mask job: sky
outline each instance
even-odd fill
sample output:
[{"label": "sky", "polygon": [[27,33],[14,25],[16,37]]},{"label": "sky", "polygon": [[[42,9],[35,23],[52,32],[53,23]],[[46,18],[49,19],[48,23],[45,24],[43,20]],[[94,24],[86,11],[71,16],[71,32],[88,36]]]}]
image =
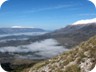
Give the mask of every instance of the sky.
[{"label": "sky", "polygon": [[48,30],[53,30],[61,28],[71,24],[79,20],[87,19],[91,19],[96,17],[96,11],[95,7],[92,3],[87,0],[9,0],[3,4],[0,10],[0,27],[7,27],[18,26],[29,27],[33,27],[40,28]]}]

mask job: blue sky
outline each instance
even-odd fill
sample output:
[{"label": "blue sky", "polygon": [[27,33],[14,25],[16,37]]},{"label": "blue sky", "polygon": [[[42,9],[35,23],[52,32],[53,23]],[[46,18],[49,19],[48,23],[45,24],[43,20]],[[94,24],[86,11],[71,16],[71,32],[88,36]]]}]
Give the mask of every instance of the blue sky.
[{"label": "blue sky", "polygon": [[67,25],[74,23],[76,21],[84,19],[88,19],[95,18],[96,16],[96,11],[95,7],[92,3],[87,0],[9,0],[3,4],[0,10],[0,27],[7,27],[18,26],[31,27],[44,28],[42,29],[52,30],[64,27]]}]

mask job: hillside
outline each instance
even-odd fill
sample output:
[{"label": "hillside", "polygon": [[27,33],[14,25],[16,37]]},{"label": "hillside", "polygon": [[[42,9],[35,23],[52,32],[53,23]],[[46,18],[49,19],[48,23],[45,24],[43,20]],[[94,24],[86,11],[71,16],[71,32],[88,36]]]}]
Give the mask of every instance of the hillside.
[{"label": "hillside", "polygon": [[83,41],[85,41],[89,39],[91,37],[95,35],[96,35],[96,23],[87,23],[89,24],[85,24],[71,25],[67,26],[64,28],[62,28],[51,33],[50,35],[58,41],[59,43],[67,48],[71,48],[74,47]]},{"label": "hillside", "polygon": [[56,57],[43,62],[41,62],[37,64],[32,67],[30,67],[19,72],[88,72],[95,66],[96,62],[96,36],[93,37],[88,40],[89,41],[84,42],[77,46],[73,49],[60,55],[59,55]]}]

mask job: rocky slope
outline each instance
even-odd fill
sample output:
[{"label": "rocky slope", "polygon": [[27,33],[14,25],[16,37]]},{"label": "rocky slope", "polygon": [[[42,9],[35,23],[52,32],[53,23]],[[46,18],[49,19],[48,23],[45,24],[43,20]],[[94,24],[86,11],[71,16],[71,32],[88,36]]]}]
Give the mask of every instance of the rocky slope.
[{"label": "rocky slope", "polygon": [[88,72],[95,66],[96,62],[96,36],[93,37],[88,40],[89,41],[84,42],[77,46],[73,49],[72,49],[69,51],[57,56],[57,57],[50,59],[49,60],[38,63],[32,67],[30,67],[26,69],[26,68],[22,71],[19,72]]}]

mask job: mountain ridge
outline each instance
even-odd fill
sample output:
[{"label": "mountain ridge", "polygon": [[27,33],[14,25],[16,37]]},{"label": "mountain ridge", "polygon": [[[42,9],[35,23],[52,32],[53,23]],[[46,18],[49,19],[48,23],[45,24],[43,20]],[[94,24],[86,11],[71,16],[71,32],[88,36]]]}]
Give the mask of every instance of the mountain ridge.
[{"label": "mountain ridge", "polygon": [[[90,23],[92,24],[82,25],[84,26],[80,25],[74,25],[76,26],[72,25],[69,25],[63,28],[56,30],[52,32],[47,33],[42,35],[34,36],[31,37],[27,40],[25,41],[24,39],[24,43],[23,42],[18,44],[22,45],[26,43],[28,43],[42,40],[50,38],[56,39],[58,42],[66,48],[71,48],[79,44],[80,42],[88,40],[88,39],[96,34],[96,23]],[[7,43],[6,41],[6,43],[5,46]],[[9,45],[10,47],[10,44]]]},{"label": "mountain ridge", "polygon": [[9,34],[16,33],[20,33],[33,32],[45,32],[46,30],[39,28],[0,28],[0,34]]},{"label": "mountain ridge", "polygon": [[67,48],[71,48],[79,44],[80,42],[85,41],[96,34],[96,23],[88,23],[90,24],[82,25],[69,25],[65,27],[55,31],[49,34],[64,46]]}]

